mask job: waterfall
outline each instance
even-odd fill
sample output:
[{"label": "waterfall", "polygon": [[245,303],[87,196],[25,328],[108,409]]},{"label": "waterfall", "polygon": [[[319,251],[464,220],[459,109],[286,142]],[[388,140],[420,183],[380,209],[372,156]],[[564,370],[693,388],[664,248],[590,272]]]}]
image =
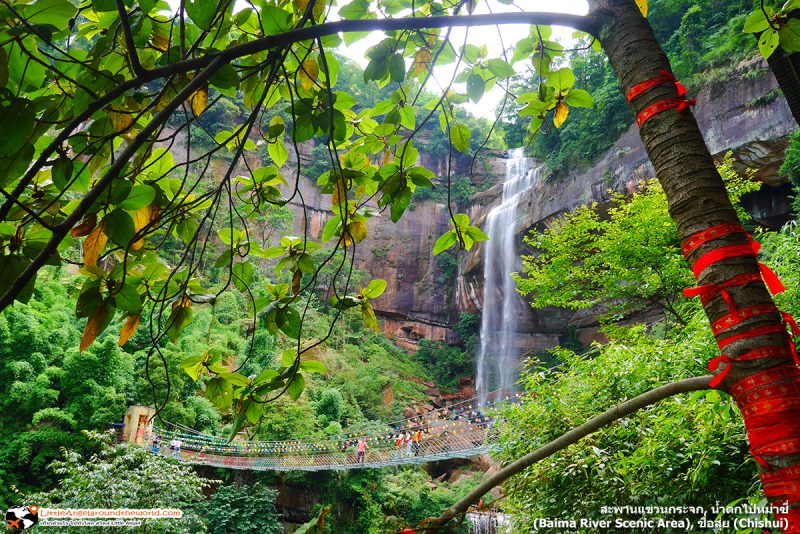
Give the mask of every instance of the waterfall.
[{"label": "waterfall", "polygon": [[472,512],[466,514],[469,524],[469,530],[470,534],[499,534],[508,531],[509,522],[507,514],[492,512]]},{"label": "waterfall", "polygon": [[515,245],[515,233],[517,217],[517,205],[520,194],[533,186],[539,178],[541,166],[530,166],[531,160],[523,156],[523,148],[510,150],[507,163],[501,203],[488,213],[484,230],[490,240],[484,245],[484,280],[480,351],[477,368],[476,387],[481,405],[486,403],[488,391],[511,386],[516,382],[518,370],[518,359],[521,353],[514,340],[519,316],[526,306],[516,292],[515,284],[509,273],[519,271],[520,265]]}]

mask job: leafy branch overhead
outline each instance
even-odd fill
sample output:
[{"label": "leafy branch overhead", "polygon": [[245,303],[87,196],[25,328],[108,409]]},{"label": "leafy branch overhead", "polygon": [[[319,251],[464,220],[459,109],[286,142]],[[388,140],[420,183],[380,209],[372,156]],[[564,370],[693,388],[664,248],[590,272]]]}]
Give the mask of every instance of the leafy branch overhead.
[{"label": "leafy branch overhead", "polygon": [[[16,134],[0,138],[0,309],[30,299],[43,266],[74,265],[80,278],[75,311],[85,322],[79,349],[85,350],[109,329],[119,329],[119,344],[138,343],[148,348],[147,365],[166,361],[162,351],[168,343],[180,344],[199,307],[215,307],[221,294],[233,289],[247,304],[250,337],[260,328],[293,344],[293,363],[244,379],[229,371],[228,358],[211,351],[184,361],[184,369],[233,420],[235,429],[257,417],[264,404],[284,393],[299,396],[311,365],[306,352],[325,342],[342,313],[356,306],[369,329],[379,329],[372,301],[383,293],[387,283],[376,280],[355,293],[351,277],[356,247],[369,237],[371,220],[379,215],[399,222],[418,188],[431,188],[437,176],[419,163],[420,131],[438,127],[448,150],[472,154],[485,143],[457,107],[468,101],[477,102],[497,84],[508,90],[515,62],[529,58],[534,66],[558,57],[547,25],[557,23],[592,33],[586,17],[548,13],[473,14],[475,2],[430,3],[399,0],[387,4],[356,0],[336,8],[328,1],[261,0],[248,4],[188,1],[175,8],[158,1],[0,0],[0,126]],[[492,26],[509,22],[534,23],[529,48],[517,49],[513,59],[490,57],[486,46],[451,42],[449,29],[456,26]],[[306,220],[267,237],[262,221],[282,217],[290,205],[306,213],[306,194],[299,180],[307,174],[331,203],[319,239],[311,239]],[[365,104],[359,87],[338,83],[343,65],[334,50],[378,29],[384,36],[368,50],[363,84],[383,89],[379,100]],[[590,97],[574,87],[574,76],[565,68],[549,71],[540,100],[561,127],[570,107],[594,105]],[[436,241],[435,254],[458,243],[464,250],[487,237],[462,214],[456,214],[453,229]],[[305,312],[319,291],[335,312],[326,334],[311,340],[304,325]],[[455,65],[453,79],[435,94],[430,91],[434,65]],[[322,147],[327,157],[323,171],[303,158],[307,146]],[[321,272],[333,272],[321,291]]]},{"label": "leafy branch overhead", "polygon": [[769,59],[779,46],[787,53],[800,52],[800,20],[796,16],[796,10],[800,9],[800,0],[789,0],[777,11],[766,4],[752,12],[745,22],[743,29],[744,33],[751,33],[757,35],[759,51],[765,59]]}]

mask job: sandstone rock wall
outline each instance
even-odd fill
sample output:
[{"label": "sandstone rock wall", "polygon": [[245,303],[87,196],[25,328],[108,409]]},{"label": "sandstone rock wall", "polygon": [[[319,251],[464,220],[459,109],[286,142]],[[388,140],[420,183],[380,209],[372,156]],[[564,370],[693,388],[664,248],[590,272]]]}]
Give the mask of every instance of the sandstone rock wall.
[{"label": "sandstone rock wall", "polygon": [[[759,222],[773,225],[785,221],[790,209],[786,194],[788,189],[777,174],[787,142],[786,138],[797,126],[773,76],[762,61],[753,60],[739,66],[736,72],[720,81],[709,83],[697,96],[697,104],[693,109],[710,151],[720,158],[730,150],[740,165],[759,168],[758,177],[768,185],[748,202],[747,206]],[[521,238],[529,229],[545,227],[555,218],[581,205],[593,202],[606,203],[610,198],[609,190],[631,192],[639,181],[652,178],[654,173],[635,126],[628,129],[597,163],[588,169],[569,173],[567,177],[554,183],[541,178],[521,199],[516,226],[521,248]],[[532,310],[519,328],[533,339],[520,341],[530,346],[541,346],[541,335],[563,333],[568,325],[578,326],[577,336],[582,342],[595,338],[594,318],[585,313],[572,314],[561,310]],[[479,244],[464,258],[457,294],[459,311],[481,312],[483,280],[482,248]],[[498,186],[476,196],[470,212],[471,219],[480,225],[500,195],[502,189]]]}]

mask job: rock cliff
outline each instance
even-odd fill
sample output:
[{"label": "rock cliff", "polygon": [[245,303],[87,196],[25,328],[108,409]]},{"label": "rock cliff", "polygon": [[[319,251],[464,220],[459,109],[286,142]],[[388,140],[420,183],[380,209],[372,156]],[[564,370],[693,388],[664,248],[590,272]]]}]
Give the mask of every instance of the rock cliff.
[{"label": "rock cliff", "polygon": [[[460,252],[457,277],[446,277],[431,251],[436,238],[449,228],[449,214],[446,206],[430,201],[413,201],[404,217],[396,225],[386,216],[370,221],[370,235],[357,250],[357,266],[388,282],[387,290],[374,304],[385,333],[403,347],[414,351],[420,339],[455,340],[452,328],[461,312],[481,313],[483,298],[483,248],[479,243],[470,252]],[[731,150],[740,165],[759,168],[758,177],[769,186],[746,202],[758,222],[771,225],[782,223],[789,212],[788,188],[777,174],[786,144],[786,138],[797,126],[772,74],[761,61],[753,60],[741,65],[722,79],[707,82],[697,96],[697,104],[693,109],[711,152],[719,157]],[[528,229],[546,227],[550,221],[582,204],[609,201],[611,191],[630,192],[639,181],[652,178],[654,173],[635,127],[630,127],[595,164],[586,169],[575,170],[558,181],[540,180],[521,197],[516,225],[519,242]],[[579,340],[588,341],[595,335],[591,314],[549,310],[545,312],[530,310],[519,326],[527,335],[519,339],[526,349],[546,349],[556,344],[569,325],[576,326]],[[468,211],[472,222],[482,226],[489,211],[499,201],[505,170],[505,154],[489,154],[473,169],[471,158],[459,157],[454,162],[453,175],[473,175],[473,181],[493,185],[473,198]],[[300,188],[306,205],[306,222],[299,203],[292,203],[297,232],[306,224],[312,236],[318,237],[329,214],[330,199],[320,194],[311,180],[302,179]],[[441,175],[446,172],[445,163],[427,156],[421,149],[422,163]],[[301,158],[311,158],[308,150]]]},{"label": "rock cliff", "polygon": [[[790,212],[787,196],[789,189],[776,172],[782,162],[787,136],[797,127],[775,79],[762,61],[752,60],[741,65],[723,80],[711,81],[697,94],[697,104],[693,109],[710,151],[719,158],[731,150],[739,166],[758,168],[757,177],[767,184],[758,194],[747,200],[746,204],[757,222],[768,225],[783,223]],[[516,226],[520,239],[529,229],[546,227],[553,219],[581,205],[593,202],[604,203],[610,200],[610,191],[631,192],[639,181],[652,178],[654,174],[636,127],[632,125],[594,165],[587,169],[572,172],[556,183],[541,179],[521,197]],[[568,325],[577,326],[578,341],[590,341],[597,331],[593,328],[594,317],[587,313],[568,313],[562,310],[529,310],[527,320],[520,324],[520,329],[527,334],[520,341],[528,348],[541,348],[542,334],[564,334]],[[482,262],[482,247],[478,246],[464,257],[462,275],[458,280],[458,309],[478,313],[482,308],[483,267]],[[476,197],[470,212],[471,219],[480,225],[500,194],[499,185]]]}]

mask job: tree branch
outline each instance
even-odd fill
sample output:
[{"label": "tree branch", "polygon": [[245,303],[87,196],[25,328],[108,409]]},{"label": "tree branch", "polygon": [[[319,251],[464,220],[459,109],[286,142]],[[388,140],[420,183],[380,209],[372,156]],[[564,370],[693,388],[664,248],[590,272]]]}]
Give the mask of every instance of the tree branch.
[{"label": "tree branch", "polygon": [[[11,197],[18,197],[61,144],[69,138],[72,132],[92,115],[126,92],[158,79],[205,68],[218,58],[226,62],[267,50],[288,46],[299,41],[315,39],[339,33],[385,30],[411,30],[463,26],[480,26],[504,24],[564,25],[590,33],[595,30],[593,21],[585,16],[555,13],[526,12],[463,16],[413,17],[409,18],[357,20],[342,20],[293,30],[259,39],[212,54],[173,63],[157,68],[142,71],[136,77],[121,84],[99,99],[91,103],[83,113],[73,119],[43,151],[11,193]],[[7,201],[0,208],[0,220],[4,220],[14,203]]]},{"label": "tree branch", "polygon": [[462,499],[444,511],[440,517],[432,521],[429,526],[443,525],[452,519],[463,514],[485,494],[492,489],[526,468],[560,451],[602,428],[621,418],[636,412],[648,406],[677,394],[708,389],[712,375],[685,379],[663,385],[621,403],[605,412],[590,419],[585,423],[567,432],[558,438],[516,460],[482,482]]},{"label": "tree branch", "polygon": [[115,0],[120,19],[120,24],[122,27],[131,67],[136,76],[138,77],[145,73],[141,65],[139,59],[133,39],[131,28],[125,7],[122,0]]},{"label": "tree branch", "polygon": [[56,253],[58,246],[70,230],[83,216],[109,185],[119,174],[127,164],[129,160],[159,126],[168,120],[170,116],[194,91],[205,83],[220,68],[225,64],[224,59],[218,56],[210,65],[191,80],[168,105],[158,113],[140,132],[135,138],[120,154],[114,163],[84,197],[72,213],[62,222],[54,228],[51,238],[32,262],[19,276],[0,299],[0,312],[11,304],[19,293],[35,275],[51,256]]}]

